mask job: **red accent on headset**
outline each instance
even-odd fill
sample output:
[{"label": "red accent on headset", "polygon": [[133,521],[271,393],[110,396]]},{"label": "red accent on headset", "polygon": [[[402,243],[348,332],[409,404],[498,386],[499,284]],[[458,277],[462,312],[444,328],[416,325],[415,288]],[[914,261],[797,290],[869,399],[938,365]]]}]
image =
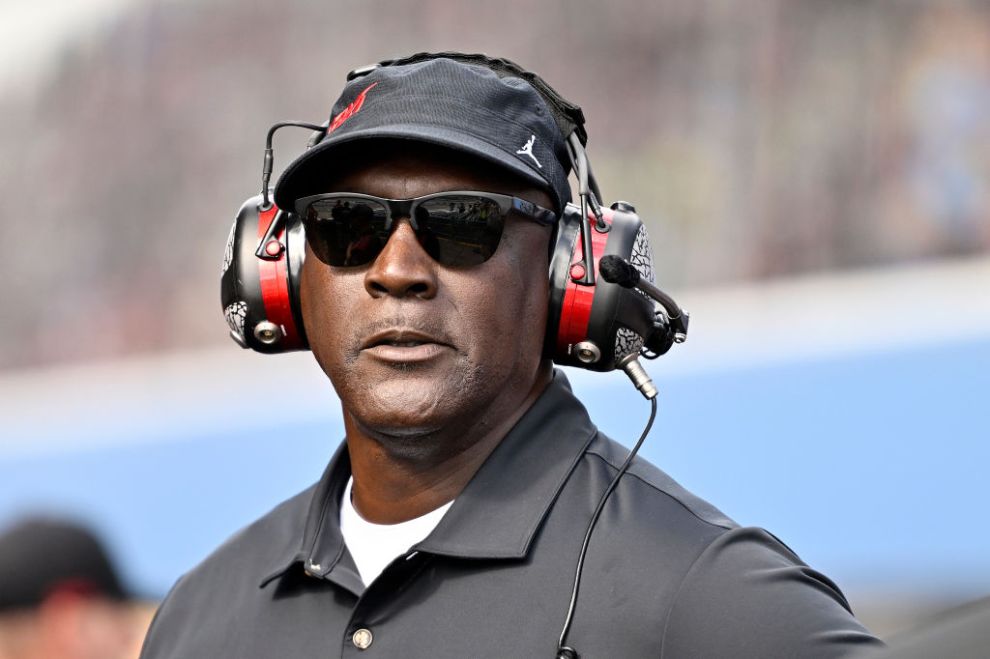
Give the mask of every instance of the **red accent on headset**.
[{"label": "red accent on headset", "polygon": [[[557,355],[567,355],[569,346],[586,340],[596,286],[580,285],[569,277],[562,302],[557,342]],[[592,239],[592,255],[596,276],[600,258],[604,253],[609,233],[601,233],[594,229],[595,219],[589,210]],[[583,246],[579,234],[571,260],[571,264],[583,264]],[[612,211],[603,208],[605,222],[612,223]]]},{"label": "red accent on headset", "polygon": [[[266,316],[269,321],[281,327],[284,331],[283,346],[287,349],[301,348],[302,344],[292,312],[290,297],[287,260],[289,254],[284,248],[277,260],[258,259],[258,264],[261,294]],[[270,225],[279,209],[273,204],[270,209],[261,211],[259,215],[258,240],[263,239]],[[284,224],[278,234],[272,237],[282,243],[285,237],[286,228]]]}]

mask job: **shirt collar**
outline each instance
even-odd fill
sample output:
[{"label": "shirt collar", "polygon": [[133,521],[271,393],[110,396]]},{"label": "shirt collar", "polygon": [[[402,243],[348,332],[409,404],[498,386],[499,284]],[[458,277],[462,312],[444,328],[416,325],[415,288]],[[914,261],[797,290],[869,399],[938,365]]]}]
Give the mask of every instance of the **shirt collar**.
[{"label": "shirt collar", "polygon": [[[335,452],[319,481],[313,489],[306,515],[296,533],[297,537],[275,559],[268,567],[259,585],[263,587],[298,564],[308,575],[323,578],[340,562],[345,549],[339,522],[339,504],[351,471],[349,455],[346,448],[346,442],[342,442]],[[354,572],[353,579],[345,577],[348,581],[346,586],[357,592],[363,591],[363,585],[352,560],[348,557]]]},{"label": "shirt collar", "polygon": [[[433,532],[412,549],[440,555],[470,558],[521,558],[526,555],[533,538],[560,491],[597,431],[583,406],[572,393],[566,376],[556,369],[552,382],[494,450],[455,501]],[[338,511],[342,494],[350,474],[350,462],[345,442],[339,447],[314,491],[296,551],[283,554],[262,581],[262,587],[298,562],[310,576],[326,578],[356,592],[364,590],[341,536]]]},{"label": "shirt collar", "polygon": [[555,370],[553,380],[543,393],[494,450],[458,497],[433,533],[414,548],[443,555],[473,558],[521,558],[526,555],[532,540],[560,491],[597,431],[583,406],[572,393],[568,381],[562,372]]}]

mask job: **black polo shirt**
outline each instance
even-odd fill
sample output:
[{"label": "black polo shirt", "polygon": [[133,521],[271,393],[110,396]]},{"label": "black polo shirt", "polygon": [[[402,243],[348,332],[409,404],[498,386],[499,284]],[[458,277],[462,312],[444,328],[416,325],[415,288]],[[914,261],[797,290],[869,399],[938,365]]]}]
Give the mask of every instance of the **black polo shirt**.
[{"label": "black polo shirt", "polygon": [[[345,444],[338,450],[318,484],[287,501],[228,541],[204,562],[180,579],[160,608],[141,655],[145,659],[240,659],[298,657],[506,658],[553,657],[564,619],[581,542],[595,505],[628,451],[597,431],[559,371],[550,386],[497,447],[428,537],[392,562],[366,589],[339,532],[339,503],[351,469]],[[879,643],[853,617],[839,589],[764,530],[740,527],[644,460],[636,460],[610,497],[590,544],[569,643],[582,658],[683,657],[839,657]]]}]

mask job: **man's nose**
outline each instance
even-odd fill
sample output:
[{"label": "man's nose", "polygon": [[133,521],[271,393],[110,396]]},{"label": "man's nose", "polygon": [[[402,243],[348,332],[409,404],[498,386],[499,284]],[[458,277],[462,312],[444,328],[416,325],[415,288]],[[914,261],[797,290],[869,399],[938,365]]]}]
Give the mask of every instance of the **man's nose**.
[{"label": "man's nose", "polygon": [[437,289],[437,263],[424,251],[407,219],[398,220],[384,248],[367,271],[365,278],[365,288],[372,297],[381,297],[387,295],[401,298],[411,296],[427,299],[435,297]]}]

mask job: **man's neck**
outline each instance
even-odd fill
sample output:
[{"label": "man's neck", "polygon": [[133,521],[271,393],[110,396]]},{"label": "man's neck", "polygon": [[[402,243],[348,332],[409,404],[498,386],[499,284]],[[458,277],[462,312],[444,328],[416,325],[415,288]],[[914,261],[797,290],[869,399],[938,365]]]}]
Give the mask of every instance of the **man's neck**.
[{"label": "man's neck", "polygon": [[[419,517],[456,498],[499,443],[542,393],[553,377],[550,367],[541,370],[532,387],[520,400],[513,400],[499,406],[493,405],[467,423],[451,425],[419,434],[396,437],[374,432],[364,427],[345,410],[344,419],[353,477],[353,505],[365,520],[380,524],[395,524]],[[411,452],[394,450],[397,445],[407,445],[414,443],[423,450]]]}]

